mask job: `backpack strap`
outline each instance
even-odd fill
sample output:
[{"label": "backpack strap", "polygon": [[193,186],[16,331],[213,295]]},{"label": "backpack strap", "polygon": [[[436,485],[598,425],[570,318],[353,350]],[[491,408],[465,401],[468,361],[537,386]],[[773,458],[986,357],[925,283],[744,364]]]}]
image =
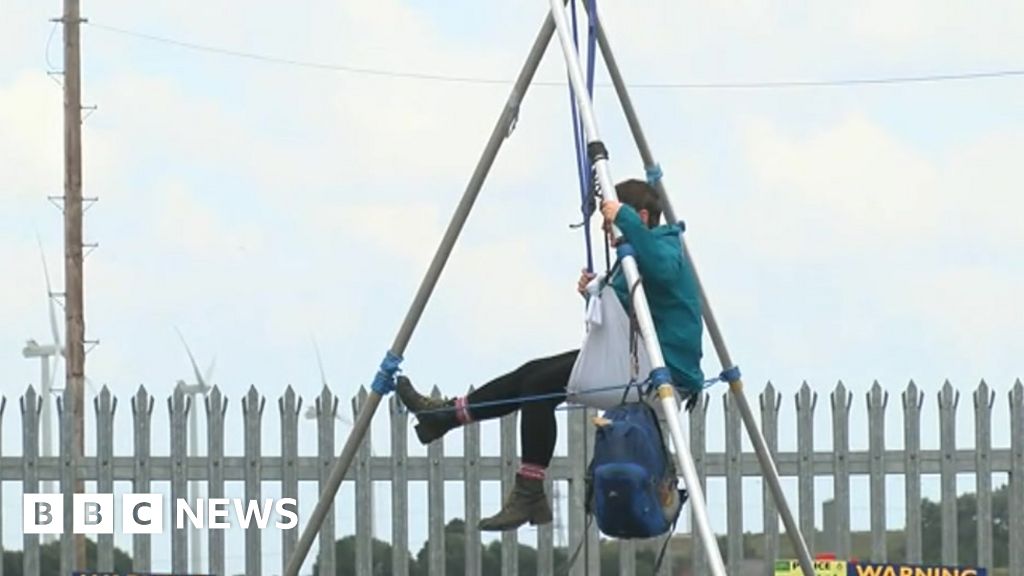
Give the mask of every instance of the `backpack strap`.
[{"label": "backpack strap", "polygon": [[[661,567],[668,545],[672,538],[675,532],[679,517],[683,514],[680,513],[673,522],[670,530],[666,536],[663,542],[654,567],[654,573],[658,573]],[[683,497],[681,493],[679,497]]]},{"label": "backpack strap", "polygon": [[586,516],[586,520],[582,537],[571,556],[567,561],[565,568],[566,573],[569,573],[574,565],[579,556],[584,544],[588,538],[587,533],[589,531],[593,517],[593,515],[588,512]]}]

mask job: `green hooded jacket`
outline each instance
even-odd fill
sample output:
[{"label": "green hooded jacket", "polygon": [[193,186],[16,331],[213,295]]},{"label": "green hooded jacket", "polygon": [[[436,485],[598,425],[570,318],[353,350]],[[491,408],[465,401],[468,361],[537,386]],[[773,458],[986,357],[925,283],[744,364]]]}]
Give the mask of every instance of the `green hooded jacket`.
[{"label": "green hooded jacket", "polygon": [[[690,263],[684,257],[679,237],[684,225],[664,225],[649,229],[644,224],[635,210],[623,203],[615,219],[615,224],[622,233],[624,240],[632,245],[651,314],[664,359],[672,374],[675,384],[689,392],[699,392],[704,387],[704,376],[700,366],[702,355],[702,319],[699,289]],[[621,270],[612,277],[612,284],[623,306],[627,311],[632,310],[626,278]]]}]

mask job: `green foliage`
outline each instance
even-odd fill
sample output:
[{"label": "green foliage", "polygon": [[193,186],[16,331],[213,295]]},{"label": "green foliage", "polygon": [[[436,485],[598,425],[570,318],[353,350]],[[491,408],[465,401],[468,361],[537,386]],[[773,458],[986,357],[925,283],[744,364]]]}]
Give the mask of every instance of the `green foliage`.
[{"label": "green foliage", "polygon": [[[40,545],[40,574],[60,574],[60,540],[56,540],[51,543]],[[6,551],[3,555],[3,562],[4,574],[23,574],[23,555],[21,551]],[[130,573],[132,568],[132,561],[130,556],[120,549],[115,547],[114,552],[114,571],[122,573]],[[86,551],[87,569],[95,570],[97,553],[96,542],[86,538]]]}]

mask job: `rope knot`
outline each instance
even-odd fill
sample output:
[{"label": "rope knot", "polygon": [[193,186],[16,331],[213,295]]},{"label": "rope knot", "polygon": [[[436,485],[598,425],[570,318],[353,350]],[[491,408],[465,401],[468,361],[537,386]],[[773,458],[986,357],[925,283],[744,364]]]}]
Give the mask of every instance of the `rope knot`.
[{"label": "rope knot", "polygon": [[389,350],[382,361],[379,369],[375,376],[371,387],[374,392],[382,396],[394,391],[396,386],[395,381],[395,374],[400,371],[400,365],[402,358]]}]

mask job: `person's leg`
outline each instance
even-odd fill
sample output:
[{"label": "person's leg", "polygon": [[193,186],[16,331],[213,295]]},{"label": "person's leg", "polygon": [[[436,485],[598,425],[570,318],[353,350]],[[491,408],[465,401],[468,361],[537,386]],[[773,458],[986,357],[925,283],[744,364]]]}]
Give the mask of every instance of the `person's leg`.
[{"label": "person's leg", "polygon": [[[441,437],[450,430],[470,422],[501,417],[520,409],[523,403],[518,400],[524,397],[564,392],[569,373],[578,351],[572,351],[554,356],[533,360],[508,373],[493,379],[468,395],[446,400],[435,399],[422,395],[415,390],[407,377],[399,376],[397,392],[403,402],[418,418],[419,422],[416,427],[417,434],[422,444],[427,444]],[[559,381],[560,376],[551,377],[562,372],[566,375]]]},{"label": "person's leg", "polygon": [[[574,351],[548,359],[542,369],[534,372],[526,383],[526,397],[521,406],[521,428],[522,462],[516,477],[514,487],[506,499],[503,509],[496,515],[481,521],[479,529],[498,531],[514,529],[528,522],[532,524],[545,524],[551,522],[552,514],[543,486],[547,468],[552,458],[557,438],[557,423],[554,410],[565,400],[568,380],[578,352]],[[552,394],[556,396],[530,402],[529,397],[546,396]]]}]

